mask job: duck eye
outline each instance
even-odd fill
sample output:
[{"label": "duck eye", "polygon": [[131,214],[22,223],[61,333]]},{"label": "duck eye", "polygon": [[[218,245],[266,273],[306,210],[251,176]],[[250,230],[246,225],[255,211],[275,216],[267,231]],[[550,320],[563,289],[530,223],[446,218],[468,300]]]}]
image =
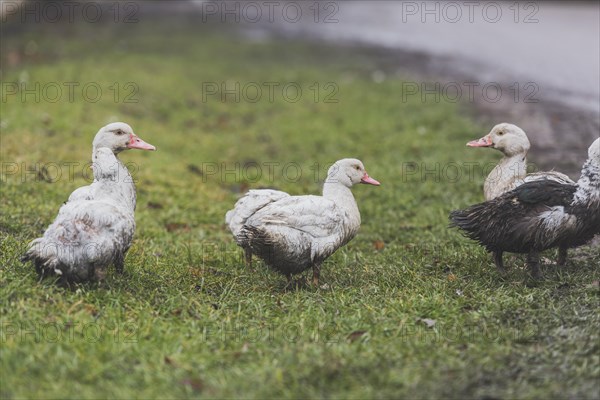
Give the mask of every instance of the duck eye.
[{"label": "duck eye", "polygon": [[358,165],[356,166],[355,167],[356,170],[360,170],[360,168]]},{"label": "duck eye", "polygon": [[119,135],[123,135],[124,133],[124,131],[123,131],[119,129],[119,130],[116,131],[116,134]]},{"label": "duck eye", "polygon": [[504,135],[504,131],[499,131],[498,134],[500,136]]}]

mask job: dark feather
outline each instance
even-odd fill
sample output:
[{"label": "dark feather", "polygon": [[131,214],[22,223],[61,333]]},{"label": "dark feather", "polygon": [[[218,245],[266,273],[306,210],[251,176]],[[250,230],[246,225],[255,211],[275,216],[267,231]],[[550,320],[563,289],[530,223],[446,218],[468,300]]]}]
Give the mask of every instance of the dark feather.
[{"label": "dark feather", "polygon": [[[474,205],[463,210],[455,210],[450,213],[450,226],[459,228],[465,236],[479,243],[489,251],[499,252],[528,253],[532,251],[539,251],[558,246],[573,247],[589,241],[593,236],[596,229],[592,222],[598,219],[598,212],[584,206],[573,206],[572,203],[577,186],[558,183],[550,180],[526,183],[507,193],[490,201]],[[550,229],[544,218],[554,209],[551,207],[564,207],[565,221],[572,222],[573,228]]]},{"label": "dark feather", "polygon": [[[291,259],[288,247],[287,247],[283,238],[273,237],[269,231],[256,226],[244,225],[241,230],[237,239],[246,246],[250,248],[254,254],[261,258],[268,266],[285,275],[290,275],[300,273],[313,265],[310,255],[311,251],[310,245],[305,246],[300,254],[297,254],[295,258]],[[305,242],[310,244],[310,241]]]},{"label": "dark feather", "polygon": [[516,188],[513,192],[519,201],[525,204],[534,205],[538,205],[542,204],[549,207],[561,205],[563,206],[567,206],[573,201],[573,195],[576,190],[576,185],[563,184],[550,180],[540,180],[542,181],[537,181],[526,183]]}]

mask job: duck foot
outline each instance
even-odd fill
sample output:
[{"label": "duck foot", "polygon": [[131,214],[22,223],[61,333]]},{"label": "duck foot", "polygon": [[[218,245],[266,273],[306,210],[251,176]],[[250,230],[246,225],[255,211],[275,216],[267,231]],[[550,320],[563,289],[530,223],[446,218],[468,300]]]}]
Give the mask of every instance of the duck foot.
[{"label": "duck foot", "polygon": [[566,265],[567,258],[568,254],[568,249],[566,248],[560,247],[558,251],[557,265],[562,267]]},{"label": "duck foot", "polygon": [[283,290],[286,291],[297,290],[301,288],[305,288],[309,286],[307,281],[305,277],[303,276],[300,277],[296,279],[293,278],[292,275],[288,275],[287,278],[287,282]]},{"label": "duck foot", "polygon": [[506,274],[506,270],[503,263],[503,252],[501,251],[496,251],[498,252],[493,252],[493,256],[494,262],[498,271],[501,275],[505,275]]},{"label": "duck foot", "polygon": [[284,287],[284,291],[287,291],[291,286],[293,282],[293,280],[292,275],[287,275],[286,278],[287,278],[287,282],[285,286]]},{"label": "duck foot", "polygon": [[528,254],[527,259],[527,265],[529,266],[531,275],[534,280],[537,280],[541,278],[541,274],[539,266],[539,254],[536,252],[532,252]]},{"label": "duck foot", "polygon": [[100,282],[104,280],[106,278],[107,272],[106,268],[102,267],[95,267],[94,270],[94,275],[93,279],[98,282]]},{"label": "duck foot", "polygon": [[124,270],[124,261],[125,255],[123,254],[119,254],[121,255],[118,255],[114,263],[116,271],[118,274],[122,274]]},{"label": "duck foot", "polygon": [[318,288],[319,287],[320,269],[320,264],[314,264],[312,270],[313,268],[313,277],[312,282],[313,286]]},{"label": "duck foot", "polygon": [[250,270],[252,270],[252,250],[249,248],[244,248],[244,259],[245,267]]}]

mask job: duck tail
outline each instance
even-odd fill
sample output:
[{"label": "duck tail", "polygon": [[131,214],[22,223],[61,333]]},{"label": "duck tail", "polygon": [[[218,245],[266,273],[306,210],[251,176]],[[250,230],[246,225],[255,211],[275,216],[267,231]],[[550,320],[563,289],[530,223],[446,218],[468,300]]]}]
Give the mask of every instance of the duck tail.
[{"label": "duck tail", "polygon": [[48,243],[42,238],[38,238],[29,243],[29,249],[21,256],[21,262],[25,263],[31,261],[34,265],[38,273],[41,274],[47,271],[53,272],[60,271],[58,267],[60,263],[58,251],[58,247],[54,244]]},{"label": "duck tail", "polygon": [[487,224],[485,203],[481,203],[462,210],[455,210],[450,213],[449,218],[450,222],[448,227],[453,228],[457,228],[467,237],[480,243],[482,238],[481,235],[485,230],[484,228]]},{"label": "duck tail", "polygon": [[254,247],[263,246],[271,242],[270,238],[268,234],[265,230],[255,226],[249,225],[243,225],[238,234],[237,239],[238,243],[242,244],[246,247]]},{"label": "duck tail", "polygon": [[272,262],[276,258],[275,255],[278,251],[279,246],[277,242],[268,231],[260,227],[249,225],[244,225],[237,236],[237,240],[240,245],[245,248],[250,248],[252,252],[264,260],[268,263]]}]

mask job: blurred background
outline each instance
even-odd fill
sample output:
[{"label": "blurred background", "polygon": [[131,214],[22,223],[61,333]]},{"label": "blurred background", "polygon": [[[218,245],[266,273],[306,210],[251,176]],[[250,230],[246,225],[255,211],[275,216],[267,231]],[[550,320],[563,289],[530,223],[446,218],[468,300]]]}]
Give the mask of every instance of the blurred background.
[{"label": "blurred background", "polygon": [[[335,47],[349,70],[356,68],[370,70],[373,86],[398,77],[407,82],[397,94],[399,109],[407,97],[419,97],[423,105],[443,101],[461,104],[461,110],[481,122],[483,131],[502,121],[512,122],[524,128],[531,138],[533,160],[543,168],[561,168],[576,174],[581,162],[581,151],[598,135],[600,107],[600,11],[598,2],[515,2],[363,1],[279,1],[275,2],[198,1],[86,2],[2,1],[2,53],[3,103],[16,96],[15,77],[23,81],[29,66],[59,61],[63,63],[86,56],[102,58],[103,53],[136,51],[127,42],[140,35],[150,38],[153,32],[164,31],[162,39],[168,41],[170,32],[186,34],[197,43],[223,34],[248,49],[257,43],[303,43],[312,57]],[[173,40],[168,47],[169,54],[158,43],[153,54],[152,43],[145,43],[145,51],[159,59],[175,52],[182,56],[193,50]],[[184,81],[189,90],[215,91],[213,83],[232,79],[225,74],[217,79]],[[242,60],[247,64],[266,62],[285,64],[287,55],[284,51],[277,56],[260,59],[259,55]],[[40,42],[35,34],[49,35],[52,45]],[[85,48],[85,52],[70,51],[76,42]],[[222,58],[228,48],[215,49],[215,56]],[[157,75],[174,72],[156,70]],[[196,66],[201,71],[207,64]]]}]

